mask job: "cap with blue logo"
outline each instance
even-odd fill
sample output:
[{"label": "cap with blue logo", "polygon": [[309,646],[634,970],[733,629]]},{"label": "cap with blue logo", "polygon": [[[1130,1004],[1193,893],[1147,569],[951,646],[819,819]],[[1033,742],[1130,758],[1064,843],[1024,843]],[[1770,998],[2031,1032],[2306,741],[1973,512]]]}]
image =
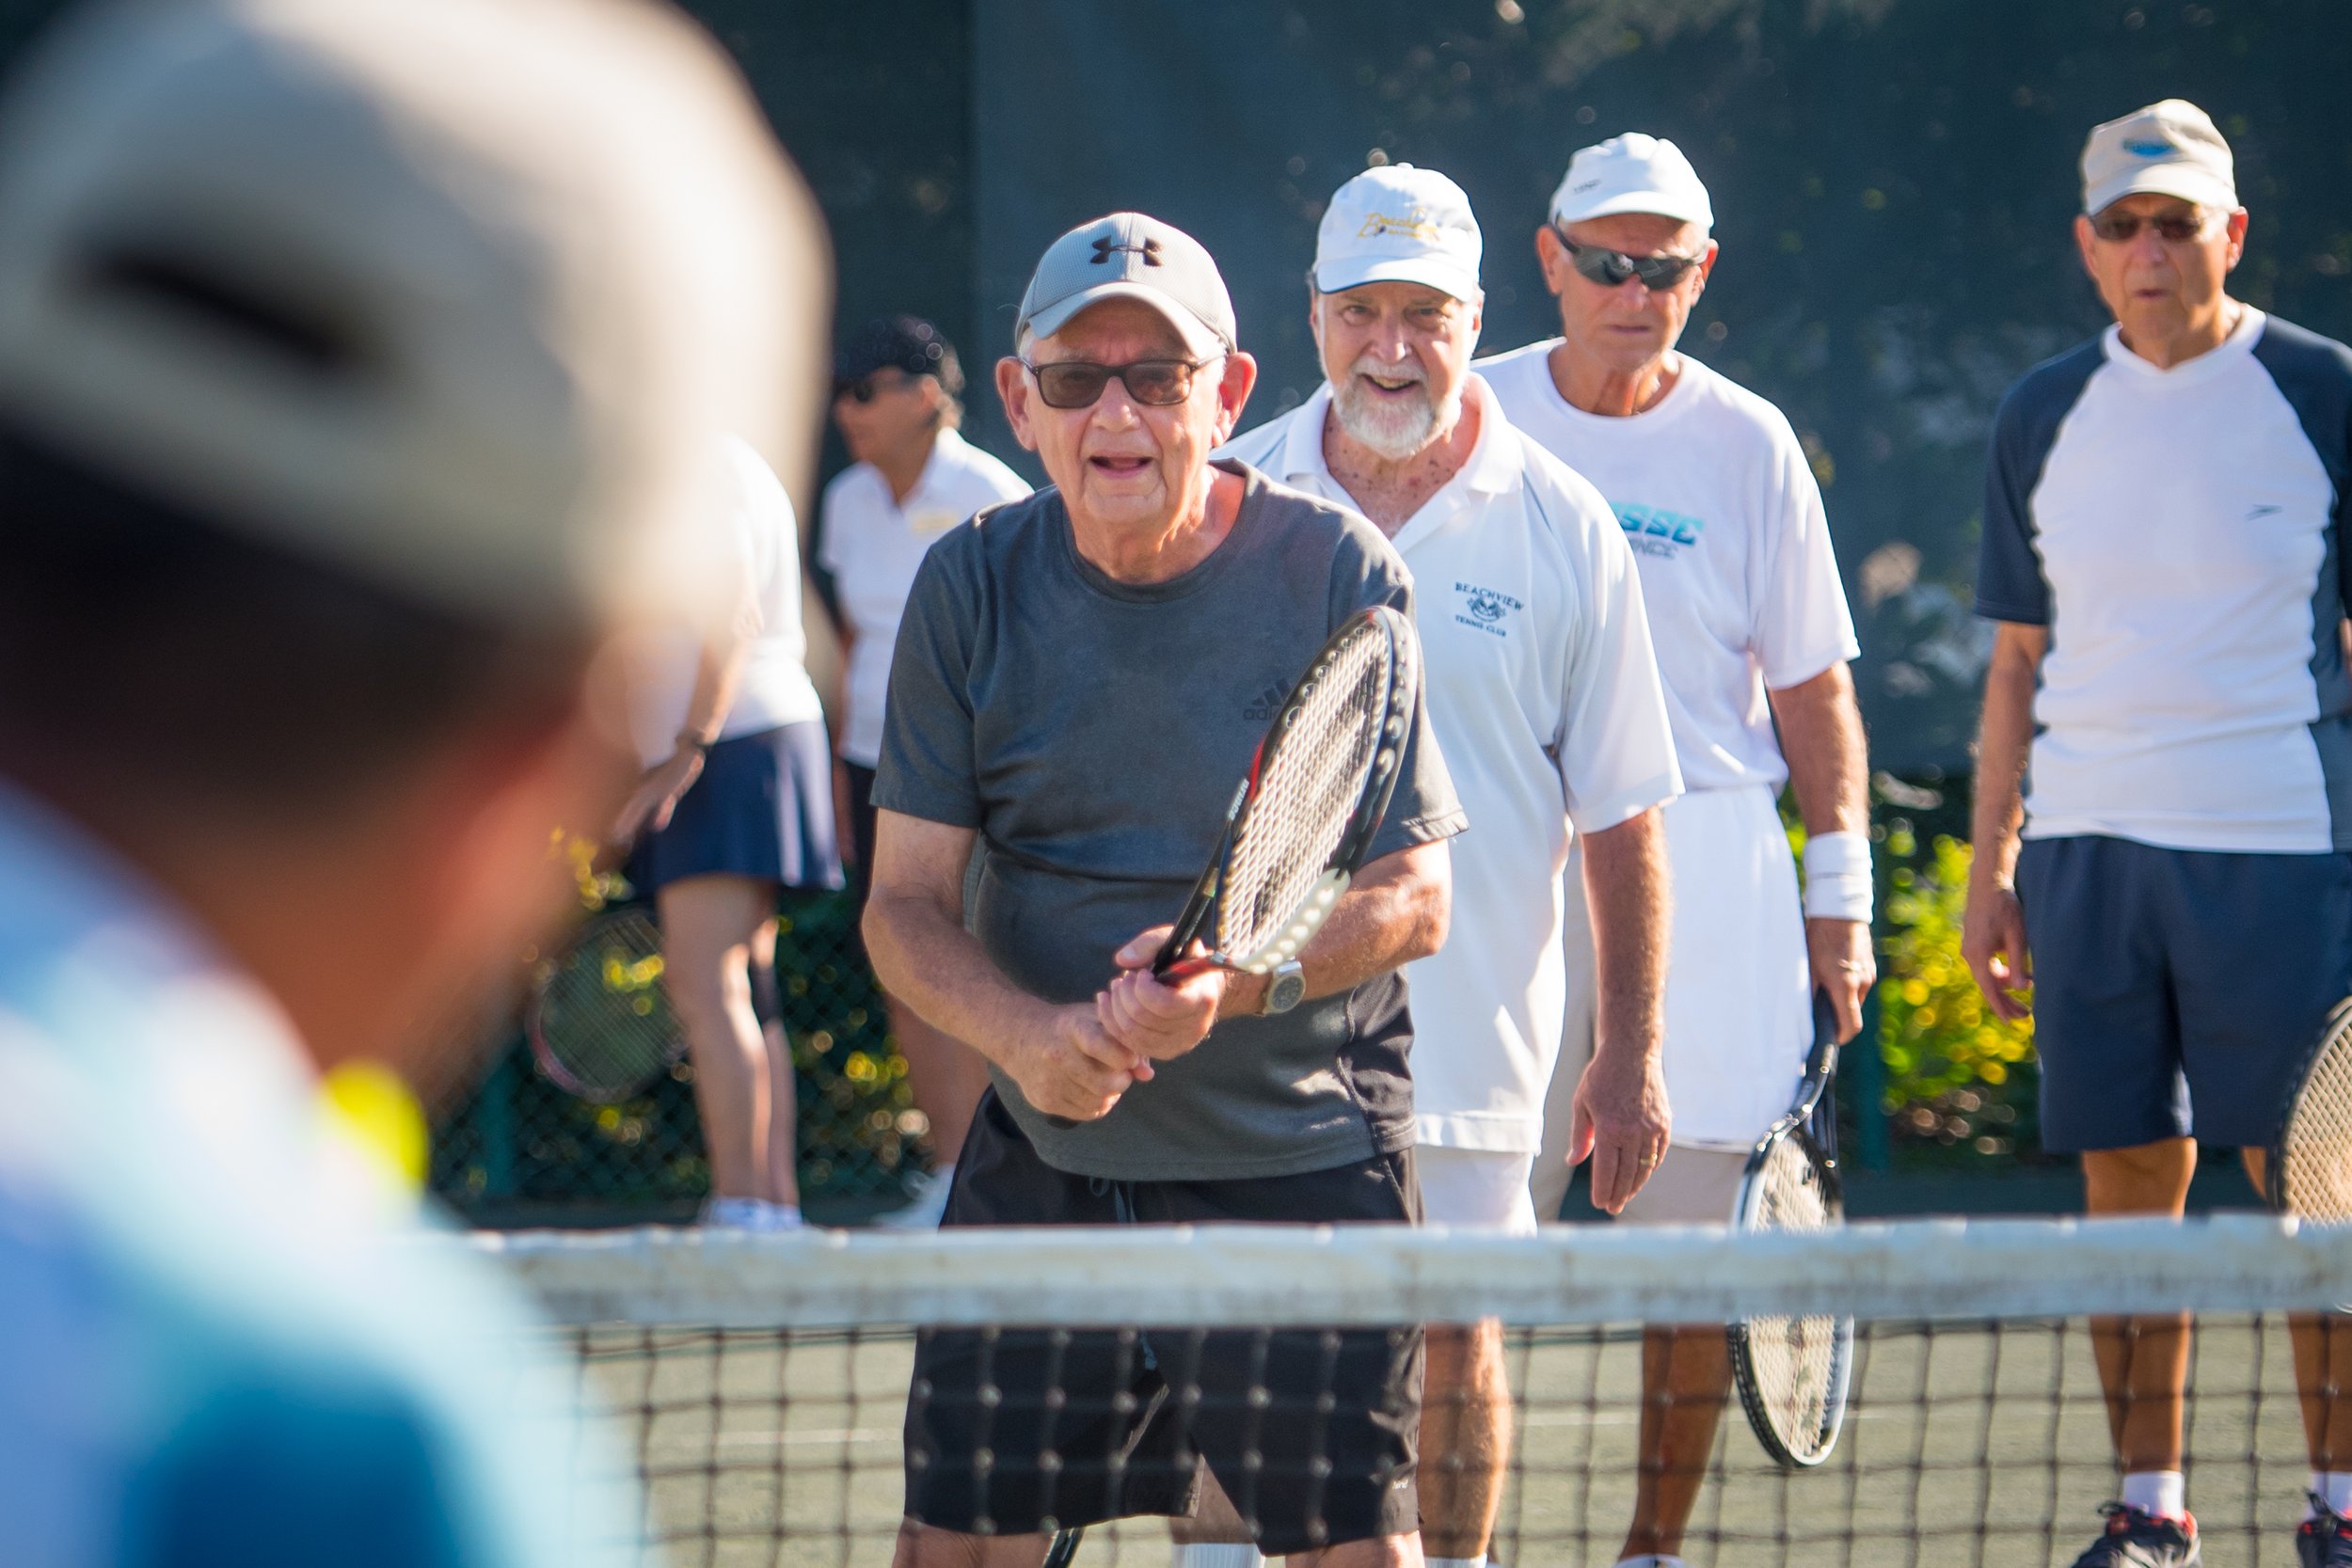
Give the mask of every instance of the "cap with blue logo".
[{"label": "cap with blue logo", "polygon": [[2231,149],[2208,115],[2195,104],[2169,98],[2093,128],[2087,140],[2081,161],[2084,187],[2084,213],[2094,215],[2126,196],[2147,193],[2169,196],[2226,213],[2238,207]]},{"label": "cap with blue logo", "polygon": [[1430,286],[1465,302],[1481,299],[1479,274],[1484,241],[1467,196],[1456,182],[1438,171],[1399,164],[1367,169],[1346,182],[1335,193],[1321,220],[1312,278],[1317,292],[1329,293],[1385,280]]}]

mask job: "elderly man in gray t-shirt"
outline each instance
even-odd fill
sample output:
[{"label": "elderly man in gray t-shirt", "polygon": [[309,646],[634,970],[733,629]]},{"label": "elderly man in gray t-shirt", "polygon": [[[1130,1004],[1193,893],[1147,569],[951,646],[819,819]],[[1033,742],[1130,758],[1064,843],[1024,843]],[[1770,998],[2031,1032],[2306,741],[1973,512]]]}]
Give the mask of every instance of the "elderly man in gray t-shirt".
[{"label": "elderly man in gray t-shirt", "polygon": [[[1218,833],[1232,786],[1299,669],[1347,615],[1373,603],[1410,608],[1409,576],[1363,519],[1206,456],[1230,435],[1256,377],[1213,260],[1180,230],[1122,213],[1063,235],[1039,263],[997,384],[1017,437],[1041,458],[1054,485],[943,538],[924,562],[900,628],[875,797],[881,816],[866,935],[883,983],[930,1022],[988,1057],[993,1081],[959,1164],[946,1225],[1413,1220],[1418,1217],[1405,983],[1395,971],[1442,942],[1451,898],[1446,839],[1464,823],[1425,721],[1417,713],[1398,790],[1363,870],[1293,972],[1266,977],[1212,972],[1168,986],[1148,964]],[[1042,1531],[1138,1513],[1189,1513],[1204,1459],[1265,1551],[1341,1568],[1419,1561],[1413,1462],[1422,1352],[1418,1328],[1220,1335],[1139,1348],[1110,1334],[938,1334],[921,1345],[907,1423],[907,1513],[898,1563],[1037,1564]],[[964,873],[977,834],[983,861],[968,933]]]}]

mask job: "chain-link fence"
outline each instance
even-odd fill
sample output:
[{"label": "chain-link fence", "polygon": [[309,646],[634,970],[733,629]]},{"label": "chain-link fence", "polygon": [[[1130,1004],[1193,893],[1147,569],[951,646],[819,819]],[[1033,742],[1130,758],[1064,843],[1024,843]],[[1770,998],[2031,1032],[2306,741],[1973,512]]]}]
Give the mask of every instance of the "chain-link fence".
[{"label": "chain-link fence", "polygon": [[[432,1186],[445,1200],[470,1217],[490,1221],[685,1217],[707,1192],[708,1177],[690,1062],[681,1060],[644,1094],[615,1104],[596,1104],[565,1092],[548,1079],[516,1030],[480,1083],[441,1118],[434,1141]],[[789,899],[779,920],[777,964],[783,1021],[797,1069],[799,1163],[804,1205],[819,1219],[852,1220],[904,1201],[906,1179],[928,1164],[927,1127],[913,1103],[881,995],[855,933],[853,901],[840,894]]]}]

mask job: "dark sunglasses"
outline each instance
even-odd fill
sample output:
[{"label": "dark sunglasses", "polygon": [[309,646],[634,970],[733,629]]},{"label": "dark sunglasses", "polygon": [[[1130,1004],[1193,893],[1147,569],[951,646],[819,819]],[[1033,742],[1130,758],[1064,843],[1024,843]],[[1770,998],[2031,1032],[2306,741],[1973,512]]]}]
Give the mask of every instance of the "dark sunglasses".
[{"label": "dark sunglasses", "polygon": [[2139,233],[2143,226],[2152,228],[2165,243],[2174,245],[2184,244],[2201,238],[2210,227],[2210,214],[2200,209],[2187,214],[2169,213],[2149,218],[2134,213],[2109,210],[2090,220],[2093,233],[2100,240],[2114,243],[2130,242]]},{"label": "dark sunglasses", "polygon": [[1643,257],[1574,242],[1562,230],[1555,230],[1577,272],[1589,280],[1607,288],[1614,288],[1632,278],[1639,278],[1647,290],[1661,291],[1674,287],[1691,270],[1698,266],[1702,258],[1671,254]]},{"label": "dark sunglasses", "polygon": [[1191,394],[1196,372],[1214,360],[1195,361],[1155,358],[1139,360],[1121,365],[1108,365],[1081,361],[1065,361],[1041,365],[1020,361],[1037,380],[1041,398],[1048,407],[1068,410],[1093,406],[1111,379],[1118,378],[1134,403],[1150,406],[1170,406],[1184,403]]}]

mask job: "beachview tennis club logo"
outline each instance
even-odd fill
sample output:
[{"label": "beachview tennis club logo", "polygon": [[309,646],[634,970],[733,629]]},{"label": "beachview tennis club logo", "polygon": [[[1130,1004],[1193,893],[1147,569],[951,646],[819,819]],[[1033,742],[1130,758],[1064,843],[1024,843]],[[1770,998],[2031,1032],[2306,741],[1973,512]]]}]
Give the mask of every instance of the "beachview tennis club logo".
[{"label": "beachview tennis club logo", "polygon": [[1508,636],[1508,628],[1502,624],[1512,613],[1525,609],[1522,601],[1496,590],[1458,581],[1453,586],[1462,601],[1461,610],[1454,616],[1457,623],[1501,637]]}]

